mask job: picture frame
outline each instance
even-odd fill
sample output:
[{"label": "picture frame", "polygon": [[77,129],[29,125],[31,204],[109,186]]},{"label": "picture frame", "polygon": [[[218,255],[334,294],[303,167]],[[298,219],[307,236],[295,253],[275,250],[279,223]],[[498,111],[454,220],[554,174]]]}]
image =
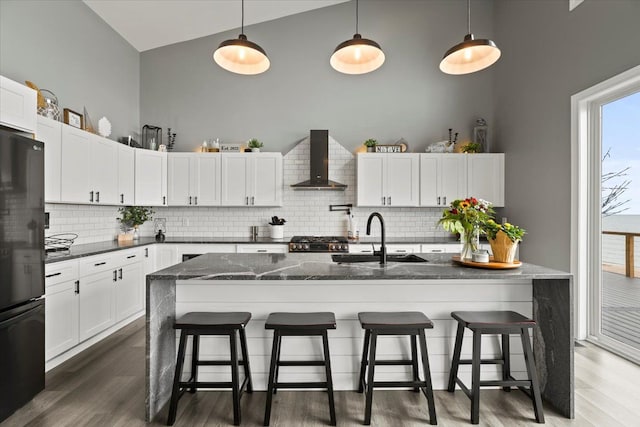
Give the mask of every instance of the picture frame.
[{"label": "picture frame", "polygon": [[83,115],[67,108],[64,108],[63,113],[63,119],[64,123],[76,128],[80,129],[84,129],[84,119]]}]

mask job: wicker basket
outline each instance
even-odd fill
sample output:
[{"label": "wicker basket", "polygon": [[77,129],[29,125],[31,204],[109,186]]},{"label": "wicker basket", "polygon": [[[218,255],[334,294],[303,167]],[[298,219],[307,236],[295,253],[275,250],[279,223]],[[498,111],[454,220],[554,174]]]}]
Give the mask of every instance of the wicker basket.
[{"label": "wicker basket", "polygon": [[492,250],[493,255],[493,259],[495,262],[510,263],[514,262],[518,241],[512,242],[508,236],[502,231],[498,231],[495,239],[488,239]]}]

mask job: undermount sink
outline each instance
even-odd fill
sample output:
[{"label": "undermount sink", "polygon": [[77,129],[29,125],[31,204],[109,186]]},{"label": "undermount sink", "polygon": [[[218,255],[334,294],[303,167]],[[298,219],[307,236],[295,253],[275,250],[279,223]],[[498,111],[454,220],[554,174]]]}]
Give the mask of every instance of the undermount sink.
[{"label": "undermount sink", "polygon": [[[379,255],[367,254],[333,254],[331,259],[335,262],[340,263],[351,263],[374,262],[379,262],[380,258]],[[417,263],[428,262],[427,260],[412,254],[404,254],[400,255],[394,254],[387,254],[387,262],[394,262]]]}]

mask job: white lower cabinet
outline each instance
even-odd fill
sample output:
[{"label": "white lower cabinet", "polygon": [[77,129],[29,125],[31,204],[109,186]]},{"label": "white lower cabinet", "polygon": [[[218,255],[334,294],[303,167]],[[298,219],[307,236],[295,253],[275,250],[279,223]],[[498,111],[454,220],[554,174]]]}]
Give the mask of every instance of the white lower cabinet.
[{"label": "white lower cabinet", "polygon": [[118,279],[116,282],[115,291],[116,321],[118,322],[127,318],[144,309],[143,263],[141,261],[118,268]]},{"label": "white lower cabinet", "polygon": [[80,341],[83,341],[106,329],[115,323],[115,307],[113,295],[113,290],[114,284],[117,280],[116,272],[115,271],[107,271],[80,278],[79,307],[79,329]]},{"label": "white lower cabinet", "polygon": [[288,244],[251,244],[243,245],[239,244],[241,245],[237,245],[237,253],[288,253]]},{"label": "white lower cabinet", "polygon": [[78,270],[76,261],[71,261],[47,265],[45,271],[45,317],[46,321],[45,336],[45,360],[49,360],[55,356],[64,352],[78,344],[79,340],[78,303]]}]

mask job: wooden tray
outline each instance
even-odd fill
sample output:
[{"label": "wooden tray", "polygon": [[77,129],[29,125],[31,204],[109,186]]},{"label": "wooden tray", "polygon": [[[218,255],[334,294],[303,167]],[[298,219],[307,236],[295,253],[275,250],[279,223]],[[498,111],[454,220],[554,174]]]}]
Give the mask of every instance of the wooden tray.
[{"label": "wooden tray", "polygon": [[490,269],[510,269],[519,268],[522,264],[522,262],[518,260],[514,260],[514,262],[510,263],[494,262],[492,257],[490,257],[490,261],[487,263],[482,263],[476,262],[469,260],[461,260],[459,256],[453,256],[452,260],[457,263],[466,266],[479,268]]}]

